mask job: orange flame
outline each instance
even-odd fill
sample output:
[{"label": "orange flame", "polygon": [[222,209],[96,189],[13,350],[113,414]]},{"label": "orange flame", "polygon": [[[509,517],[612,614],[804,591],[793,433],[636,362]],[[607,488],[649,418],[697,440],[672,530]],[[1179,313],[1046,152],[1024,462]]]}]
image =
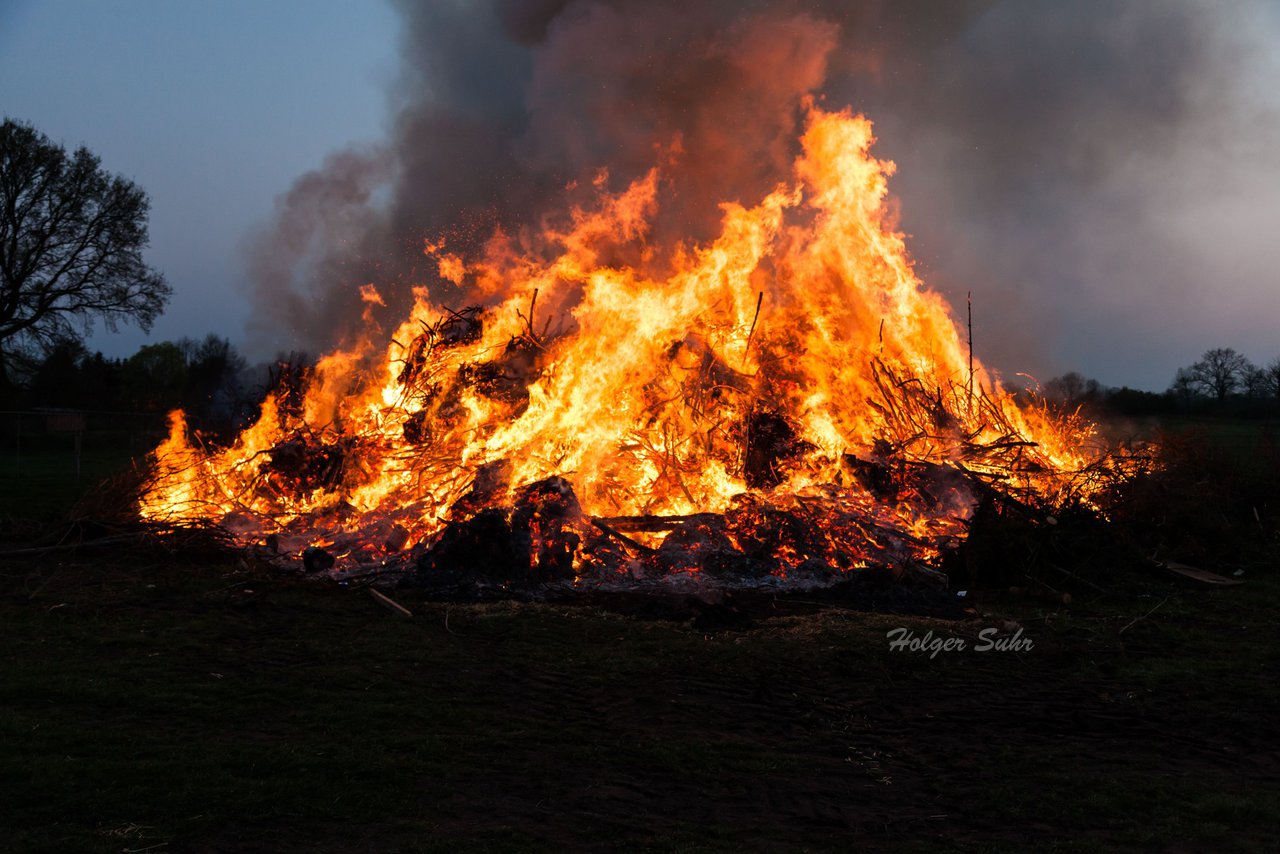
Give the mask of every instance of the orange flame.
[{"label": "orange flame", "polygon": [[[511,488],[556,474],[571,480],[587,514],[604,515],[719,513],[749,487],[787,497],[837,493],[918,533],[945,530],[970,512],[960,497],[922,515],[918,506],[885,506],[847,473],[847,453],[862,457],[890,449],[897,458],[1002,473],[1044,494],[1091,460],[1089,425],[1053,422],[1038,411],[1022,411],[993,375],[972,360],[943,298],[923,288],[886,210],[887,181],[895,164],[872,157],[872,123],[847,111],[829,113],[811,104],[792,178],[751,207],[725,202],[719,236],[706,245],[660,248],[647,243],[662,177],[655,169],[612,196],[597,179],[598,205],[572,211],[565,227],[550,227],[530,247],[497,233],[480,257],[465,260],[428,241],[442,277],[462,286],[479,307],[456,312],[434,304],[424,287],[373,371],[362,368],[376,349],[369,340],[327,356],[316,366],[300,402],[274,392],[256,423],[226,449],[199,448],[188,436],[181,413],[174,413],[170,437],[155,450],[155,477],[139,508],[144,518],[211,521],[254,535],[295,528],[307,543],[336,528],[401,524],[417,543],[437,534],[482,467],[505,460]],[[787,449],[752,462],[753,430]],[[382,299],[368,285],[365,310]]]}]

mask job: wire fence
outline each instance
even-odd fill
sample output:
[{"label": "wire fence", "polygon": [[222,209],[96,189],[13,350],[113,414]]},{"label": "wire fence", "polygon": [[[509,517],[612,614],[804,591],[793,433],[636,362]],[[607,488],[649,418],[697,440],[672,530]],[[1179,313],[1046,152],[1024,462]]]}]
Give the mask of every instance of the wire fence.
[{"label": "wire fence", "polygon": [[0,477],[11,487],[33,486],[47,480],[63,480],[80,483],[103,477],[127,467],[132,460],[143,458],[167,433],[167,422],[164,414],[60,409],[0,411]]}]

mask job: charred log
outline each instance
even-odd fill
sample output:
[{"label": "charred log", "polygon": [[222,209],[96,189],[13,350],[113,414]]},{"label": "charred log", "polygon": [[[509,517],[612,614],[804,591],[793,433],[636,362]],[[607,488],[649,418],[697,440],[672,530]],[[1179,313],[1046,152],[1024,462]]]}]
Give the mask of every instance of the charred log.
[{"label": "charred log", "polygon": [[852,454],[845,454],[842,458],[842,463],[845,470],[870,493],[877,498],[886,501],[895,501],[903,485],[901,467],[894,468],[882,462],[872,459],[864,460]]},{"label": "charred log", "polygon": [[698,571],[714,576],[744,576],[753,574],[750,559],[737,548],[727,534],[727,528],[723,518],[717,518],[715,522],[681,526],[666,537],[655,555],[656,564],[664,573]]},{"label": "charred log", "polygon": [[625,579],[634,578],[637,570],[641,565],[641,557],[647,557],[653,550],[620,538],[616,533],[599,532],[584,539],[581,549],[581,559],[579,571],[584,575],[605,579]]},{"label": "charred log", "polygon": [[318,489],[330,489],[342,482],[349,448],[346,443],[325,444],[303,435],[299,435],[277,445],[268,452],[268,459],[262,468],[275,487],[292,494],[311,492]]},{"label": "charred log", "polygon": [[383,544],[383,549],[388,553],[395,553],[401,551],[409,541],[410,533],[403,525],[397,524],[392,527]]},{"label": "charred log", "polygon": [[870,459],[863,459],[851,454],[844,454],[841,459],[843,470],[878,500],[888,503],[908,502],[927,510],[933,510],[946,500],[953,499],[956,504],[966,503],[974,491],[969,476],[955,468],[926,462],[905,460],[895,456],[886,443],[878,442]]},{"label": "charred log", "polygon": [[712,524],[717,519],[721,518],[720,514],[710,513],[700,513],[680,516],[643,515],[635,516],[599,517],[595,520],[622,532],[650,532],[674,530],[692,524]]},{"label": "charred log", "polygon": [[522,549],[513,533],[507,511],[501,508],[486,508],[465,521],[450,523],[445,529],[438,542],[418,559],[417,570],[420,579],[433,585],[475,581],[503,584],[522,584],[531,580],[528,548]]},{"label": "charred log", "polygon": [[467,364],[460,367],[457,376],[460,385],[473,387],[487,397],[504,402],[515,407],[517,414],[527,407],[529,399],[528,388],[541,374],[541,349],[528,336],[521,336],[510,341],[500,357],[491,361]]},{"label": "charred log", "polygon": [[815,448],[812,444],[800,438],[795,429],[785,417],[771,410],[757,409],[748,417],[743,468],[744,479],[748,487],[754,489],[767,489],[776,486],[785,479],[785,468],[787,464],[796,461]]},{"label": "charred log", "polygon": [[726,529],[753,565],[761,570],[761,574],[786,570],[799,564],[811,556],[824,555],[828,550],[821,538],[821,531],[812,527],[797,513],[770,505],[752,494],[744,494],[737,497],[725,516]]},{"label": "charred log", "polygon": [[519,546],[524,548],[530,556],[533,571],[538,578],[545,580],[573,579],[574,573],[574,558],[583,540],[583,535],[587,522],[571,486],[563,477],[552,477],[523,487],[517,492],[511,518],[512,530]]},{"label": "charred log", "polygon": [[425,445],[430,443],[434,435],[428,418],[428,413],[424,410],[420,410],[411,414],[404,423],[402,430],[405,441],[413,445]]},{"label": "charred log", "polygon": [[509,489],[512,470],[511,463],[503,458],[480,466],[477,470],[470,488],[467,493],[451,507],[449,515],[451,519],[460,520],[470,517],[486,507],[499,505],[501,499]]},{"label": "charred log", "polygon": [[309,573],[323,572],[332,569],[336,562],[335,557],[324,549],[316,547],[309,547],[303,551],[302,556],[305,571]]},{"label": "charred log", "polygon": [[[520,585],[573,578],[575,560],[579,554],[589,525],[568,482],[557,476],[520,488],[511,507],[486,507],[450,523],[436,544],[419,558],[417,568],[420,579],[433,584],[449,581],[471,580]],[[485,475],[490,481],[509,475],[509,470],[495,465],[495,474]]]}]

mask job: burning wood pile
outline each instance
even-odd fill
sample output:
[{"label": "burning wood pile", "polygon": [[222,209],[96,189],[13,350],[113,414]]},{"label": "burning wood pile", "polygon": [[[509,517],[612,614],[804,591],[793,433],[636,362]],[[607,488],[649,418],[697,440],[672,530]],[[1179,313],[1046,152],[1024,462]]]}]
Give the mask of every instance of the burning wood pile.
[{"label": "burning wood pile", "polygon": [[[426,245],[461,309],[437,305],[423,286],[409,318],[387,336],[368,313],[362,340],[284,378],[264,402],[257,422],[228,447],[206,447],[176,412],[138,509],[145,519],[212,523],[283,560],[338,575],[398,569],[434,585],[467,578],[497,585],[690,583],[823,585],[869,566],[892,566],[926,578],[965,536],[977,507],[992,500],[1046,516],[1065,506],[1092,506],[1125,467],[1097,447],[1090,424],[1021,409],[967,347],[944,301],[919,283],[884,205],[892,164],[871,157],[871,124],[862,117],[811,108],[792,178],[753,207],[725,203],[719,237],[705,245],[657,247],[647,241],[661,179],[656,169],[615,195],[600,188],[598,203],[537,234],[496,234],[477,257],[460,258],[441,244]],[[368,285],[362,294],[370,310],[383,299]]]}]

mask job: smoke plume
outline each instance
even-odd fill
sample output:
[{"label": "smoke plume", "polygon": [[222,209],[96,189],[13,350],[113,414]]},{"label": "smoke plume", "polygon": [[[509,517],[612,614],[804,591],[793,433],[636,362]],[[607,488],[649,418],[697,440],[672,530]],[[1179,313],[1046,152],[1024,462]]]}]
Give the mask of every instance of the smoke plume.
[{"label": "smoke plume", "polygon": [[754,203],[787,174],[806,95],[864,112],[878,125],[878,155],[900,162],[894,185],[924,278],[954,296],[974,290],[981,351],[998,366],[1053,367],[1088,350],[1051,339],[1081,305],[1109,310],[1098,329],[1122,328],[1138,305],[1185,293],[1187,262],[1174,230],[1148,213],[1181,191],[1170,184],[1188,158],[1205,149],[1205,126],[1228,126],[1250,105],[1235,83],[1253,58],[1245,26],[1205,4],[1168,0],[1113,5],[1102,0],[993,2],[678,2],[667,0],[501,0],[420,4],[402,0],[402,58],[388,139],[377,147],[338,153],[279,199],[276,220],[250,247],[256,339],[264,350],[331,347],[360,320],[360,286],[372,281],[386,298],[387,319],[402,317],[418,284],[446,302],[452,288],[422,251],[424,239],[445,239],[451,251],[471,252],[497,228],[514,235],[572,201],[604,167],[614,189],[658,165],[663,178],[655,240],[697,240],[712,233],[723,201]]}]

